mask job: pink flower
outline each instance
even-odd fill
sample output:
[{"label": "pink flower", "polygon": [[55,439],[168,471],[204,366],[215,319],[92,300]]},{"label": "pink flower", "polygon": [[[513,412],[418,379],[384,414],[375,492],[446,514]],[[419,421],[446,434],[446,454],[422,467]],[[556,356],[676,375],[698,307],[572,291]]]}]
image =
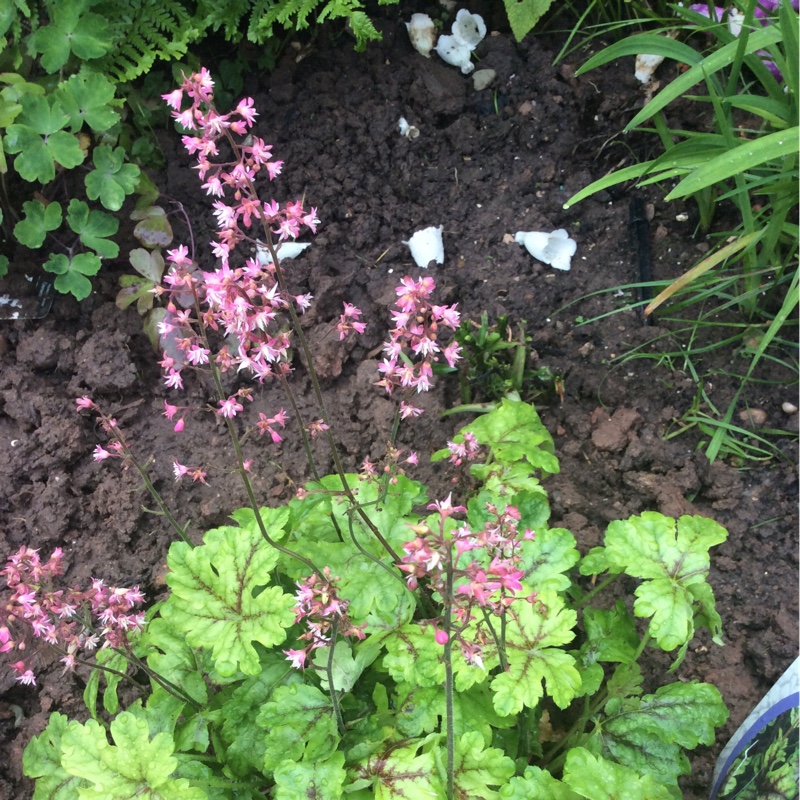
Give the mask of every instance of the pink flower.
[{"label": "pink flower", "polygon": [[77,410],[90,409],[94,408],[96,406],[89,396],[84,396],[76,399],[76,404]]},{"label": "pink flower", "polygon": [[423,413],[423,409],[415,407],[401,400],[400,407],[400,419],[406,419],[410,417],[418,417]]},{"label": "pink flower", "polygon": [[98,444],[95,448],[93,452],[93,459],[96,461],[101,461],[112,457],[112,453],[111,453]]},{"label": "pink flower", "polygon": [[223,401],[219,401],[220,408],[216,413],[222,416],[222,417],[231,418],[235,417],[237,413],[243,410],[243,406],[238,402],[235,396],[232,396]]},{"label": "pink flower", "polygon": [[176,481],[179,480],[186,475],[189,471],[188,467],[179,463],[178,461],[173,461],[173,473]]},{"label": "pink flower", "polygon": [[305,663],[308,655],[306,649],[298,650],[292,649],[282,651],[290,662],[292,667],[296,669],[305,669]]}]

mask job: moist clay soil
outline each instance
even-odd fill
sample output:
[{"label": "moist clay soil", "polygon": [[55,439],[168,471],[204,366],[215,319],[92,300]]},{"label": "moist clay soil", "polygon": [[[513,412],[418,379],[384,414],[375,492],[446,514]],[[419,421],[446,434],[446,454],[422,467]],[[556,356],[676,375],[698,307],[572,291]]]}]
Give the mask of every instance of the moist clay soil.
[{"label": "moist clay soil", "polygon": [[[259,112],[257,131],[285,163],[283,175],[262,190],[280,201],[304,197],[323,221],[311,247],[286,267],[295,292],[311,292],[316,300],[303,320],[348,469],[384,454],[396,404],[374,385],[396,283],[405,275],[435,277],[439,303],[457,303],[464,317],[526,321],[532,349],[530,367],[546,366],[563,378],[563,399],[554,392],[540,394],[536,406],[554,438],[562,472],[546,481],[552,504],[552,524],[571,529],[583,553],[597,544],[608,522],[647,510],[710,516],[728,528],[729,540],[712,552],[711,580],[724,626],[724,648],[698,634],[675,678],[705,680],[718,685],[732,713],[715,746],[691,753],[693,772],[682,780],[685,798],[707,798],[714,761],[721,747],[795,657],[798,649],[797,479],[793,444],[783,460],[739,469],[721,460],[709,465],[692,433],[664,441],[694,396],[693,382],[676,361],[670,369],[647,359],[612,365],[613,358],[656,337],[675,350],[664,325],[644,326],[625,295],[589,294],[638,280],[629,230],[630,192],[604,193],[564,211],[562,205],[575,191],[636,155],[646,157],[652,139],[618,134],[646,98],[630,59],[577,78],[573,74],[589,51],[583,50],[553,67],[564,37],[543,34],[515,43],[503,18],[478,2],[469,8],[484,15],[491,33],[477,49],[478,67],[497,73],[489,88],[475,90],[472,77],[413,50],[401,21],[417,10],[441,16],[439,7],[375,10],[383,40],[356,54],[349,34],[327,29],[301,50],[287,49],[272,74],[248,75],[244,86]],[[167,391],[136,311],[115,308],[118,277],[130,271],[122,262],[105,266],[86,301],[58,297],[46,319],[0,322],[0,553],[4,558],[24,544],[49,552],[64,547],[69,584],[83,584],[91,575],[114,584],[139,583],[150,599],[164,593],[165,556],[174,534],[162,518],[151,513],[134,475],[91,459],[94,446],[105,439],[89,418],[76,413],[74,399],[86,393],[117,419],[141,456],[152,455],[157,486],[195,541],[246,501],[234,475],[211,471],[208,486],[173,481],[171,463],[228,466],[233,461],[224,430],[210,415],[195,415],[178,438],[162,414]],[[3,668],[0,687],[0,797],[15,800],[32,796],[33,783],[21,775],[22,750],[55,710],[85,719],[81,698],[87,673],[63,674],[55,657],[38,654],[38,687],[20,687]],[[191,235],[179,212],[172,215],[177,241],[194,242],[201,265],[212,267],[213,215],[177,134],[171,130],[159,134],[167,168],[153,176],[171,213],[181,204],[192,223]],[[446,496],[453,473],[427,460],[470,417],[438,415],[460,402],[457,376],[440,376],[433,392],[416,397],[426,414],[401,428],[400,443],[420,453],[420,466],[410,474],[430,484],[433,496]],[[654,279],[677,277],[697,260],[707,243],[695,233],[695,207],[664,203],[658,188],[640,196],[652,212],[650,231]],[[297,436],[287,435],[282,444],[251,447],[256,487],[264,504],[284,502],[310,476]],[[515,231],[566,229],[579,245],[570,272],[558,272],[535,261],[512,239]],[[765,371],[741,401],[766,413],[767,426],[790,429],[797,422],[780,409],[783,401],[798,402],[789,374]],[[415,266],[403,241],[421,228],[443,225],[445,261],[424,272]],[[728,351],[706,363],[718,376],[706,387],[717,406],[725,406],[735,387],[724,375],[742,364]],[[362,308],[369,323],[366,333],[339,341],[334,329],[344,300]],[[278,385],[256,386],[252,412],[276,413],[286,402]],[[306,419],[316,419],[307,372],[298,358],[292,380]],[[646,664],[646,691],[665,681],[669,657],[654,653]],[[203,381],[190,379],[179,403],[202,407],[210,400]],[[677,128],[703,125],[679,107],[670,121]],[[420,132],[413,140],[397,131],[401,115]],[[30,269],[31,252],[17,252],[12,268]],[[586,326],[578,322],[621,308],[620,312]],[[321,471],[331,466],[322,445],[316,451]],[[121,242],[123,253],[138,245],[130,236]],[[667,65],[657,76],[663,83],[674,76]]]}]

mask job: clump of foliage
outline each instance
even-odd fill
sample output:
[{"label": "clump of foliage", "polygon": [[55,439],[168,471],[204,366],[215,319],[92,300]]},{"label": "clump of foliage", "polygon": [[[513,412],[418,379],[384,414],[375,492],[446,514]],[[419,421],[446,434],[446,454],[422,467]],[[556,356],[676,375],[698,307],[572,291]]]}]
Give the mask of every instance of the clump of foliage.
[{"label": "clump of foliage", "polygon": [[[178,537],[168,551],[167,595],[141,618],[139,588],[110,589],[96,580],[85,593],[58,589],[60,555],[43,564],[25,548],[2,570],[12,594],[0,628],[0,651],[14,653],[18,681],[33,683],[31,639],[60,648],[67,669],[85,664],[92,648],[101,647],[84,695],[91,717],[85,724],[56,713],[24,752],[24,772],[37,780],[36,797],[259,798],[295,799],[517,797],[549,796],[665,800],[679,796],[677,780],[690,769],[684,750],[710,743],[728,713],[715,686],[673,680],[646,694],[639,660],[648,647],[674,654],[677,668],[697,630],[705,629],[721,645],[721,623],[708,582],[709,550],[726,539],[724,528],[702,516],[671,519],[653,512],[610,524],[602,545],[581,556],[571,532],[550,525],[547,494],[539,479],[559,471],[552,440],[532,405],[508,398],[467,426],[432,459],[461,468],[457,495],[431,501],[427,487],[405,474],[420,458],[396,444],[398,424],[423,414],[409,399],[431,387],[436,362],[457,363],[462,347],[450,339],[461,318],[456,307],[435,304],[433,278],[402,278],[377,384],[399,400],[395,427],[382,465],[365,460],[359,472],[345,471],[299,317],[312,298],[291,293],[280,257],[281,243],[317,226],[316,210],[259,199],[252,181],[258,171],[274,177],[282,167],[262,139],[247,135],[256,113],[249,97],[222,116],[213,105],[213,81],[204,69],[164,98],[191,133],[183,142],[199,159],[204,189],[216,197],[218,270],[199,270],[183,245],[167,252],[170,269],[161,287],[168,313],[160,326],[165,384],[179,390],[190,370],[200,371],[216,396],[207,409],[229,431],[237,470],[251,504],[194,543],[157,493],[148,462],[136,456],[119,424],[87,396],[76,407],[95,416],[108,441],[95,447],[94,458],[135,470]],[[314,478],[280,507],[261,507],[250,476],[254,464],[245,451],[257,440],[281,442],[291,421],[284,408],[242,431],[253,388],[232,389],[226,373],[244,371],[284,387]],[[302,420],[290,383],[293,345],[304,351],[320,419]],[[270,256],[233,267],[230,251],[258,234]],[[341,340],[364,332],[361,310],[346,302],[335,328]],[[318,434],[328,443],[334,472],[320,475],[309,441]],[[215,465],[187,465],[174,461],[175,478],[206,483]],[[194,409],[165,402],[165,414],[180,434]],[[631,605],[607,591],[624,575],[637,583]],[[223,137],[233,155],[229,162],[205,157]],[[138,695],[123,708],[122,681]]]}]

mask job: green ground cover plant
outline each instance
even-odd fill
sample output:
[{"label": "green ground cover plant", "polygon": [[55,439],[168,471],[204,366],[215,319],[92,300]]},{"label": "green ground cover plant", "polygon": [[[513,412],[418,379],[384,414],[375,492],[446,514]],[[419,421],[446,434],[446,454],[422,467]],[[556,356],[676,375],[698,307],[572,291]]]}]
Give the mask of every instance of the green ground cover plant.
[{"label": "green ground cover plant", "polygon": [[[112,587],[94,579],[86,589],[62,585],[63,553],[57,549],[47,561],[23,546],[0,571],[11,594],[0,623],[0,644],[21,684],[35,684],[37,647],[56,647],[66,670],[93,666],[84,696],[91,718],[85,724],[54,712],[45,731],[27,746],[22,766],[36,781],[35,798],[258,798],[435,798],[624,797],[657,800],[679,797],[678,778],[690,768],[684,751],[711,742],[728,715],[718,690],[708,683],[671,681],[645,693],[640,659],[649,648],[670,653],[677,668],[696,632],[705,629],[721,645],[721,623],[707,579],[711,548],[727,538],[722,526],[698,515],[674,520],[653,511],[609,524],[602,545],[581,556],[569,530],[549,526],[549,505],[541,479],[558,471],[552,439],[531,404],[507,398],[465,427],[432,458],[456,475],[454,494],[436,499],[408,474],[420,458],[397,443],[398,426],[421,415],[412,398],[432,385],[434,366],[459,362],[457,306],[436,305],[433,278],[402,278],[376,383],[398,401],[395,427],[382,464],[364,461],[358,472],[345,471],[299,318],[313,298],[290,293],[280,245],[317,226],[316,209],[259,199],[252,182],[257,173],[273,176],[282,168],[262,139],[248,134],[256,112],[248,98],[227,115],[216,111],[210,75],[203,69],[164,98],[187,133],[183,144],[198,157],[200,178],[215,202],[219,233],[212,246],[222,266],[204,273],[183,244],[167,252],[168,270],[160,287],[168,313],[159,326],[165,384],[177,390],[195,368],[214,389],[217,404],[207,409],[225,426],[249,504],[194,543],[155,489],[147,461],[135,453],[119,424],[89,397],[77,398],[77,409],[96,420],[105,437],[93,456],[136,471],[177,538],[168,551],[167,596],[146,609],[139,587]],[[313,478],[282,506],[264,507],[254,493],[248,449],[259,440],[276,443],[289,434],[302,437]],[[277,380],[286,390],[287,406],[248,425],[244,407],[255,399],[250,383],[230,391],[226,373],[245,370],[259,380]],[[304,350],[320,418],[302,419],[291,389],[293,350]],[[358,308],[346,302],[335,329],[340,339],[360,335],[367,324]],[[174,462],[175,478],[206,483],[221,466]],[[335,472],[320,475],[309,444],[318,435],[328,443]],[[165,401],[164,413],[179,435],[198,410]],[[271,258],[236,259],[236,245],[263,241]],[[623,575],[637,584],[632,599],[619,597]],[[216,156],[220,139],[231,148],[229,162]]]},{"label": "green ground cover plant", "polygon": [[[700,50],[679,38],[650,33],[627,37],[596,54],[579,69],[579,74],[617,58],[645,53],[659,55],[689,67],[656,94],[630,121],[624,131],[645,130],[659,137],[665,152],[659,157],[618,170],[578,192],[566,203],[568,207],[595,193],[621,183],[665,186],[666,200],[691,197],[698,206],[701,233],[711,232],[712,249],[700,262],[644,306],[645,317],[659,310],[659,320],[675,322],[690,335],[679,335],[683,351],[673,355],[700,362],[704,347],[738,347],[744,357],[737,392],[725,409],[706,405],[705,425],[710,435],[704,447],[711,460],[741,446],[732,417],[760,361],[767,358],[787,368],[787,382],[797,381],[797,358],[790,355],[798,300],[798,13],[791,3],[746,1],[726,9],[700,5],[674,8],[684,24],[676,30],[700,40]],[[666,113],[670,103],[689,100],[706,110],[710,130],[677,130],[670,127]],[[718,217],[734,221],[733,227],[713,228]],[[687,340],[700,346],[686,349]],[[694,364],[689,372],[703,373]]]}]

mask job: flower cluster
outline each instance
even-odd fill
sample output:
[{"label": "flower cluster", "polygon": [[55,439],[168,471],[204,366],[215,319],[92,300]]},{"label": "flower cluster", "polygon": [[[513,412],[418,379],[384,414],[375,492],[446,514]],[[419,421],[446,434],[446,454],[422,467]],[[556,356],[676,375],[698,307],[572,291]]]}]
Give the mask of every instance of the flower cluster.
[{"label": "flower cluster", "polygon": [[[466,524],[447,532],[445,520],[454,514],[467,511],[463,506],[453,506],[449,495],[445,501],[431,504],[427,509],[439,512],[440,522],[439,531],[433,531],[427,525],[415,526],[416,537],[402,546],[406,553],[399,568],[408,574],[407,583],[410,590],[416,590],[421,580],[426,580],[431,589],[442,596],[445,602],[452,604],[452,619],[450,633],[440,628],[441,620],[434,621],[436,642],[443,645],[451,638],[459,644],[463,656],[467,663],[483,668],[483,650],[495,634],[488,626],[486,610],[501,616],[516,601],[522,599],[532,603],[537,601],[536,592],[521,598],[523,572],[519,567],[522,541],[533,539],[535,534],[529,529],[519,531],[520,512],[512,505],[501,511],[491,504],[485,506],[491,516],[480,531],[474,533]],[[453,597],[447,598],[448,572],[453,589]]]},{"label": "flower cluster", "polygon": [[[436,287],[434,279],[426,276],[417,282],[406,275],[396,289],[398,310],[391,313],[395,327],[390,332],[390,339],[383,347],[386,357],[378,367],[383,377],[377,384],[384,387],[390,395],[395,388],[414,389],[419,393],[430,390],[433,373],[433,364],[443,358],[452,369],[461,357],[461,347],[454,341],[442,348],[439,339],[442,329],[456,330],[461,319],[455,304],[451,306],[434,305],[429,300]],[[409,406],[405,416],[418,415],[422,411]]]},{"label": "flower cluster", "polygon": [[[107,587],[102,580],[92,579],[91,587],[83,592],[77,588],[55,589],[55,578],[63,574],[63,551],[57,547],[46,562],[42,562],[38,551],[24,546],[9,558],[4,569],[0,572],[12,594],[5,606],[0,621],[0,653],[26,651],[28,634],[58,649],[64,656],[60,659],[66,671],[73,670],[82,653],[88,654],[98,648],[118,648],[126,646],[129,634],[141,630],[146,616],[136,609],[145,598],[137,586],[126,588]],[[9,665],[17,674],[16,680],[24,684],[35,685],[35,674],[23,659]]]},{"label": "flower cluster", "polygon": [[[282,162],[273,160],[271,147],[250,133],[242,143],[233,138],[247,135],[256,117],[252,99],[244,98],[230,114],[220,114],[214,106],[213,83],[206,69],[185,78],[180,88],[163,96],[176,120],[193,134],[182,137],[185,148],[198,159],[197,167],[206,192],[215,197],[214,212],[220,233],[211,248],[221,263],[217,270],[206,272],[197,269],[185,245],[167,252],[171,269],[157,293],[168,294],[167,316],[158,327],[165,350],[161,364],[167,387],[183,389],[182,370],[187,364],[199,369],[211,363],[222,372],[233,369],[252,373],[262,383],[267,377],[289,373],[290,332],[285,313],[291,304],[302,314],[312,299],[308,294],[293,295],[283,289],[273,257],[275,241],[280,254],[280,242],[297,237],[306,228],[315,233],[319,222],[315,208],[305,209],[302,202],[288,202],[281,206],[275,200],[261,201],[253,183],[263,173],[271,180],[281,172]],[[255,256],[245,260],[243,266],[231,267],[230,256],[236,245],[248,241],[260,255],[268,251],[270,258]],[[218,413],[231,418],[243,408],[234,398],[224,399]],[[227,162],[220,159],[220,140],[225,139],[232,156]],[[218,331],[222,345],[213,353],[209,335]],[[264,245],[257,237],[258,230],[270,244]],[[188,97],[189,108],[182,108]]]},{"label": "flower cluster", "polygon": [[316,573],[312,575],[305,581],[299,582],[295,609],[296,613],[295,623],[306,619],[307,631],[297,638],[310,643],[304,648],[283,651],[294,668],[305,668],[307,659],[314,649],[335,645],[335,635],[354,636],[362,641],[365,637],[362,627],[354,625],[347,615],[349,601],[339,597],[337,586],[338,577],[332,577],[330,568],[325,566],[321,575]]},{"label": "flower cluster", "polygon": [[480,449],[480,445],[475,435],[468,431],[463,433],[463,443],[448,440],[447,445],[448,449],[451,454],[449,460],[453,465],[460,466],[465,461],[469,462],[475,460]]}]

